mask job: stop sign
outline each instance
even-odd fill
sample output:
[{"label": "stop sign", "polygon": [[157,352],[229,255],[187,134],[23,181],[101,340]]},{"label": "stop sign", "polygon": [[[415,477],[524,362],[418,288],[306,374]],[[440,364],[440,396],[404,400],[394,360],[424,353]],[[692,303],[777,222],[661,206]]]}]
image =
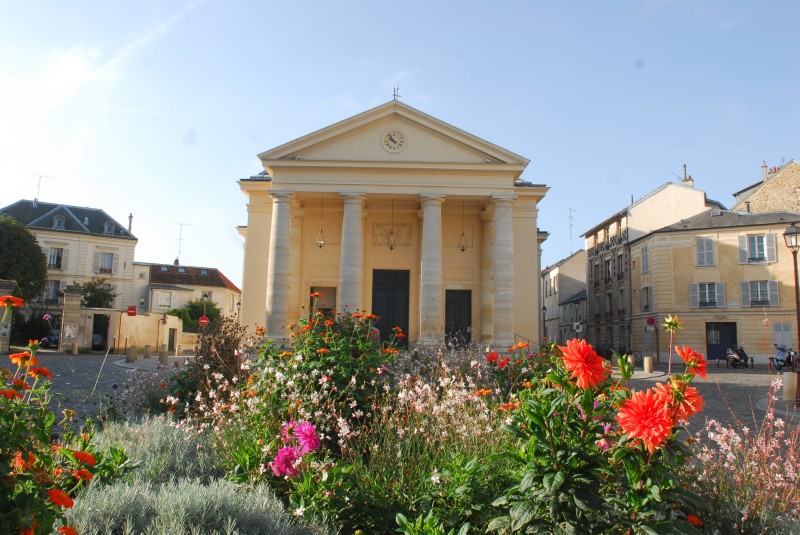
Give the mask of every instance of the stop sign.
[{"label": "stop sign", "polygon": [[209,321],[208,317],[206,316],[201,316],[198,321],[198,322],[200,326],[204,326],[208,325]]}]

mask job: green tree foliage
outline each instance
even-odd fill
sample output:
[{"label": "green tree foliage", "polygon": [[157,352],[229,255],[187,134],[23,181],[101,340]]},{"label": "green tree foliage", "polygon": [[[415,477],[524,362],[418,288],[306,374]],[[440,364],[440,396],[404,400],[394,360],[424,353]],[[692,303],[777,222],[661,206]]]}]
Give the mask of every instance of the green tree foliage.
[{"label": "green tree foliage", "polygon": [[35,237],[28,229],[15,219],[5,216],[0,216],[0,271],[0,279],[15,280],[18,285],[17,294],[28,302],[42,295],[45,289],[47,278],[46,259]]},{"label": "green tree foliage", "polygon": [[196,323],[199,318],[204,315],[204,311],[210,322],[214,322],[222,316],[220,308],[210,299],[204,302],[203,298],[197,298],[188,302],[183,308],[189,313],[189,317]]},{"label": "green tree foliage", "polygon": [[81,304],[86,307],[99,308],[110,308],[113,301],[119,294],[113,293],[104,278],[94,278],[82,284],[83,295],[81,300]]}]

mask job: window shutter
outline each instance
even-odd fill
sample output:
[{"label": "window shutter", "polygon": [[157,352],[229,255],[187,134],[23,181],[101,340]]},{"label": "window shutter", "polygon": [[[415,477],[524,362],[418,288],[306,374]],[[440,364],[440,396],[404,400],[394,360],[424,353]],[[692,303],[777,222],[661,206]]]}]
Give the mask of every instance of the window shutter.
[{"label": "window shutter", "polygon": [[63,271],[67,271],[68,269],[69,249],[65,248],[63,250],[62,257],[61,270]]},{"label": "window shutter", "polygon": [[741,307],[750,307],[751,298],[750,297],[750,285],[749,281],[740,281],[741,303]]},{"label": "window shutter", "polygon": [[706,244],[706,265],[710,266],[715,265],[714,242],[710,237],[705,240]]},{"label": "window shutter", "polygon": [[779,301],[778,280],[769,280],[768,283],[768,290],[770,306],[776,307],[779,306]]},{"label": "window shutter", "polygon": [[99,273],[100,267],[100,254],[99,252],[95,252],[93,256],[93,273]]},{"label": "window shutter", "polygon": [[773,263],[777,261],[776,236],[773,232],[766,235],[767,261],[768,262]]},{"label": "window shutter", "polygon": [[689,290],[690,308],[699,308],[699,285],[696,283],[689,283]]},{"label": "window shutter", "polygon": [[[110,304],[109,302],[109,308],[114,308],[114,304],[116,300],[116,297],[113,297],[111,300]],[[116,294],[116,285],[110,285],[110,290],[112,294]]]},{"label": "window shutter", "polygon": [[[744,235],[739,235],[738,239],[739,243],[738,250],[739,248],[739,264],[748,264],[747,241],[747,237]],[[749,286],[748,291],[749,293]]]},{"label": "window shutter", "polygon": [[177,308],[177,293],[175,292],[171,292],[170,295],[170,309],[174,309]]},{"label": "window shutter", "polygon": [[716,302],[718,308],[726,308],[725,283],[719,282],[716,285]]},{"label": "window shutter", "polygon": [[697,266],[705,266],[705,240],[702,238],[697,238],[696,241],[697,256],[696,263]]},{"label": "window shutter", "polygon": [[49,269],[50,263],[50,248],[48,247],[42,247],[43,253],[45,257],[46,261],[46,265]]},{"label": "window shutter", "polygon": [[641,311],[645,311],[644,294],[644,289],[643,287],[640,291],[640,309]]},{"label": "window shutter", "polygon": [[112,265],[112,270],[111,272],[114,276],[117,272],[119,261],[119,254],[115,253],[113,254]]}]

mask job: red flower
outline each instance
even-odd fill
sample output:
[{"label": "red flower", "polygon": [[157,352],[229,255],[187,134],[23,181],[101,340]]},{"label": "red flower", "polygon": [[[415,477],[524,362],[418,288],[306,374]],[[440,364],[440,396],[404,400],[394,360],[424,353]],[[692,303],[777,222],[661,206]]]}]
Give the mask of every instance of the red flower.
[{"label": "red flower", "polygon": [[504,357],[498,361],[497,365],[500,370],[504,369],[508,364],[510,362],[510,358],[508,357]]},{"label": "red flower", "polygon": [[399,352],[399,350],[395,348],[390,348],[392,347],[388,348],[385,348],[381,350],[383,354],[395,354]]},{"label": "red flower", "polygon": [[487,389],[483,388],[476,391],[474,395],[477,396],[487,396],[492,394],[492,390]]},{"label": "red flower", "polygon": [[616,419],[624,432],[631,438],[641,442],[651,454],[658,448],[665,444],[673,429],[673,419],[669,411],[669,401],[663,396],[657,394],[651,390],[636,392],[626,401],[620,409]]},{"label": "red flower", "polygon": [[27,351],[23,352],[9,355],[9,359],[10,359],[12,363],[18,366],[34,366],[38,365],[38,358],[34,355]]},{"label": "red flower", "polygon": [[704,359],[703,355],[699,353],[687,346],[682,347],[676,346],[676,351],[681,357],[686,366],[688,372],[694,375],[699,374],[703,379],[707,379],[707,360]]},{"label": "red flower", "polygon": [[692,525],[698,527],[702,527],[704,524],[703,520],[697,516],[692,514],[688,514],[690,515],[687,515],[686,520]]},{"label": "red flower", "polygon": [[35,535],[35,531],[38,525],[37,521],[34,520],[31,526],[27,528],[20,528],[20,535]]},{"label": "red flower", "polygon": [[687,386],[681,381],[673,379],[668,384],[660,383],[653,388],[654,394],[664,397],[667,403],[669,404],[676,419],[686,420],[690,417],[702,411],[704,401],[698,390],[692,386]]},{"label": "red flower", "polygon": [[3,296],[0,296],[0,306],[6,306],[19,307],[24,306],[24,301],[23,299],[7,295]]},{"label": "red flower", "polygon": [[573,339],[568,341],[565,347],[559,346],[559,350],[563,353],[563,361],[566,370],[572,373],[571,378],[577,380],[577,387],[584,389],[593,387],[605,380],[609,372],[605,365],[604,361],[593,349],[591,345],[584,340]]},{"label": "red flower", "polygon": [[319,292],[314,292],[310,294],[310,297],[315,298],[323,297],[322,296],[323,294]]},{"label": "red flower", "polygon": [[317,349],[316,352],[318,354],[325,354],[329,353],[329,349],[325,348],[319,348],[321,349]]},{"label": "red flower", "polygon": [[264,326],[258,326],[256,329],[256,335],[261,336],[263,336],[266,332],[266,330]]},{"label": "red flower", "polygon": [[28,374],[34,377],[47,377],[51,382],[53,379],[52,373],[46,368],[44,367],[32,367],[28,369]]},{"label": "red flower", "polygon": [[8,399],[21,399],[23,396],[16,391],[12,389],[2,389],[4,390],[0,390],[0,396],[2,396]]},{"label": "red flower", "polygon": [[496,362],[499,358],[499,353],[498,353],[494,351],[488,354],[486,358],[487,362],[491,363]]},{"label": "red flower", "polygon": [[76,460],[92,466],[96,465],[96,460],[92,453],[81,451],[76,451],[72,453]]},{"label": "red flower", "polygon": [[78,533],[74,528],[66,526],[63,526],[59,528],[59,533],[60,533],[64,535],[78,535]]},{"label": "red flower", "polygon": [[56,505],[61,507],[70,508],[74,506],[74,501],[68,496],[66,492],[58,488],[53,488],[48,491],[50,501]]},{"label": "red flower", "polygon": [[73,475],[79,480],[87,481],[92,479],[93,478],[93,474],[86,469],[79,469],[74,472]]}]

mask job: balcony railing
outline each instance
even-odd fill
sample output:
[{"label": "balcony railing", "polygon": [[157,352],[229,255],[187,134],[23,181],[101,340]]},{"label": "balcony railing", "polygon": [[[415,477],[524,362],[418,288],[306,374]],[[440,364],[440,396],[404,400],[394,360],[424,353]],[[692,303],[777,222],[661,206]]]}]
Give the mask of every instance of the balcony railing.
[{"label": "balcony railing", "polygon": [[764,256],[755,256],[753,257],[748,257],[748,263],[763,263],[767,261],[767,258]]},{"label": "balcony railing", "polygon": [[699,307],[702,308],[713,308],[717,307],[717,303],[714,299],[710,301],[700,301],[699,303]]},{"label": "balcony railing", "polygon": [[770,302],[769,299],[751,299],[750,304],[751,308],[753,306],[770,306]]}]

